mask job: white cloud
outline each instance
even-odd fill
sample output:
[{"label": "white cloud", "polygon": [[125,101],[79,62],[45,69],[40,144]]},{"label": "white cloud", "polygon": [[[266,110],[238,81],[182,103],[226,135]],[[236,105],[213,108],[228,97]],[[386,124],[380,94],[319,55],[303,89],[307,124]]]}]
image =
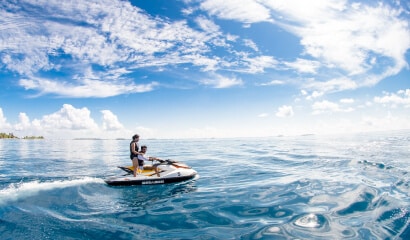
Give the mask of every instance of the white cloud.
[{"label": "white cloud", "polygon": [[42,128],[47,129],[68,129],[72,130],[93,129],[97,129],[98,127],[94,120],[90,117],[90,112],[86,107],[79,109],[75,108],[69,104],[64,104],[62,108],[57,112],[47,115],[43,116],[39,121]]},{"label": "white cloud", "polygon": [[259,50],[255,42],[254,42],[250,39],[244,39],[243,41],[245,45],[246,46],[252,49],[257,52],[258,50],[259,52]]},{"label": "white cloud", "polygon": [[194,55],[190,56],[186,56],[186,60],[188,61],[188,58],[192,64],[196,66],[203,66],[201,70],[204,72],[212,71],[216,71],[218,69],[219,59],[212,59],[205,56],[197,55]]},{"label": "white cloud", "polygon": [[315,115],[327,112],[349,112],[354,111],[354,109],[350,107],[346,108],[341,108],[338,104],[330,101],[324,100],[320,102],[316,102],[312,105],[313,113],[311,114]]},{"label": "white cloud", "polygon": [[243,0],[239,3],[238,1],[232,0],[207,0],[202,2],[200,6],[202,10],[208,11],[211,15],[215,15],[222,19],[226,19],[235,20],[246,23],[253,23],[263,21],[271,21],[269,9],[260,4],[255,1],[251,0]]},{"label": "white cloud", "polygon": [[[323,0],[307,1],[285,0],[247,0],[238,2],[232,0],[184,1],[187,5],[191,4],[197,8],[185,8],[185,14],[194,14],[183,20],[151,15],[126,1],[109,0],[69,1],[63,3],[56,0],[23,0],[18,2],[10,1],[0,9],[0,64],[3,70],[19,74],[19,85],[35,95],[48,94],[74,98],[89,97],[107,97],[130,93],[149,92],[161,87],[159,83],[138,76],[139,69],[144,67],[142,74],[150,77],[149,71],[168,71],[176,73],[179,82],[192,77],[181,70],[178,65],[182,65],[185,70],[195,72],[202,71],[209,75],[200,84],[216,88],[226,88],[244,85],[243,79],[264,79],[269,82],[260,86],[296,83],[300,86],[302,96],[309,100],[317,100],[312,106],[314,114],[353,111],[354,99],[344,98],[333,102],[320,100],[327,93],[350,90],[373,85],[381,80],[398,72],[406,65],[405,57],[410,45],[409,23],[398,7],[395,11],[385,3],[364,2],[360,4],[352,4],[345,0]],[[87,108],[78,109],[70,105],[64,105],[61,111],[32,120],[24,113],[20,113],[17,123],[10,124],[0,110],[0,128],[5,129],[48,131],[73,130],[75,132],[121,130],[122,125],[114,114],[108,110],[101,111],[103,122],[99,128]],[[285,58],[284,54],[273,56],[282,49],[269,48],[268,43],[275,45],[275,39],[264,39],[260,41],[255,34],[262,25],[274,28],[278,26],[295,35],[295,40],[300,40],[300,46],[292,45],[286,52],[300,51],[300,55]],[[389,107],[410,107],[409,89],[387,93],[357,107],[364,111],[379,104]],[[284,105],[277,110],[276,116],[285,117],[294,115],[292,106]],[[249,29],[237,30],[235,24],[226,20],[240,21]],[[154,130],[147,128],[147,133],[154,134]],[[283,80],[271,80],[273,75]],[[166,86],[173,86],[173,82],[166,82]],[[291,75],[283,76],[281,70]],[[223,28],[232,24],[235,28]],[[259,117],[268,116],[263,112]]]},{"label": "white cloud", "polygon": [[198,17],[197,17],[195,21],[199,26],[201,29],[210,34],[215,34],[217,37],[220,33],[220,27],[210,20],[202,16]]},{"label": "white cloud", "polygon": [[[373,63],[389,60],[387,66],[383,70],[382,76],[395,74],[406,65],[405,54],[410,46],[410,34],[408,30],[408,22],[400,19],[400,10],[394,10],[385,4],[363,5],[349,5],[349,1],[329,0],[308,1],[288,0],[264,1],[264,4],[283,16],[282,20],[278,19],[279,24],[289,31],[301,37],[301,43],[305,48],[306,53],[328,64],[330,68],[334,67],[342,69],[351,75],[365,74],[374,68],[378,68],[382,65]],[[372,83],[377,83],[381,78]]]},{"label": "white cloud", "polygon": [[[410,47],[410,34],[408,21],[404,19],[400,8],[395,9],[384,3],[357,3],[351,4],[346,0],[319,0],[315,1],[285,0],[269,1],[271,0],[246,1],[239,4],[235,1],[215,0],[209,0],[201,4],[202,9],[220,18],[250,23],[268,21],[281,27],[299,37],[305,54],[314,58],[311,62],[300,59],[294,62],[282,62],[286,66],[291,67],[302,73],[320,74],[321,79],[317,85],[327,82],[334,88],[325,88],[322,92],[347,90],[365,86],[373,86],[385,78],[396,74],[407,65],[405,55]],[[325,79],[340,79],[340,75],[349,75],[351,83],[347,86],[338,86]],[[262,14],[258,17],[251,17],[257,12]],[[262,71],[253,71],[254,74]],[[323,68],[319,73],[319,67]],[[270,20],[275,17],[275,21]]]},{"label": "white cloud", "polygon": [[320,22],[324,18],[326,19],[332,17],[334,13],[340,11],[345,10],[347,1],[345,0],[317,0],[309,2],[301,0],[278,0],[274,1],[266,0],[260,0],[261,3],[275,11],[283,14],[281,18],[290,18],[294,20],[300,21],[304,21],[309,18],[313,22]]},{"label": "white cloud", "polygon": [[313,91],[311,95],[312,98],[317,98],[323,96],[323,92]]},{"label": "white cloud", "polygon": [[122,124],[119,121],[116,115],[115,115],[109,110],[102,110],[101,112],[103,115],[103,119],[102,128],[105,130],[111,131],[115,130],[119,130],[124,128]]},{"label": "white cloud", "polygon": [[189,15],[193,14],[195,11],[195,9],[190,7],[186,8],[185,8],[180,11],[183,13],[183,14],[188,16]]},{"label": "white cloud", "polygon": [[[100,128],[91,116],[91,112],[87,107],[77,108],[69,104],[64,104],[61,109],[53,113],[45,115],[37,119],[30,121],[30,119],[26,113],[20,113],[19,116],[18,123],[12,124],[8,123],[3,115],[2,109],[0,107],[0,127],[3,132],[10,133],[17,131],[15,135],[19,137],[30,136],[43,136],[50,139],[57,138],[62,138],[66,139],[75,138],[103,138],[112,139],[121,137],[131,134],[119,121],[116,115],[109,110],[102,110],[102,124]],[[154,138],[153,134],[150,135]]]},{"label": "white cloud", "polygon": [[83,79],[79,82],[75,83],[70,83],[66,82],[47,79],[32,77],[34,78],[28,79],[21,79],[19,84],[26,89],[35,90],[39,91],[42,94],[56,94],[60,96],[77,98],[88,97],[107,97],[114,96],[125,93],[129,93],[148,92],[153,90],[155,86],[158,86],[158,83],[154,82],[147,84],[141,84],[137,85],[133,83],[129,84],[125,83],[113,82],[109,82],[100,80],[90,79]]},{"label": "white cloud", "polygon": [[276,112],[276,116],[279,117],[290,117],[294,115],[293,109],[292,106],[282,105],[284,106],[279,107],[278,111]]},{"label": "white cloud", "polygon": [[383,97],[375,97],[374,100],[375,103],[388,104],[393,105],[391,106],[395,107],[399,105],[403,105],[405,107],[410,107],[410,89],[406,89],[404,90],[400,90],[396,92],[398,93],[389,93],[385,92]]},{"label": "white cloud", "polygon": [[312,106],[313,110],[314,110],[313,114],[319,114],[323,112],[329,111],[334,112],[339,111],[339,105],[335,103],[325,100],[320,102],[315,102]]},{"label": "white cloud", "polygon": [[261,73],[265,71],[265,68],[273,68],[277,66],[278,62],[274,57],[270,56],[258,56],[256,57],[251,57],[253,58],[247,57],[243,58],[244,63],[245,62],[244,66],[242,66],[240,70],[239,68],[237,71],[242,72],[253,73]]},{"label": "white cloud", "polygon": [[201,81],[202,84],[211,86],[214,88],[227,88],[235,86],[239,86],[243,84],[243,82],[241,79],[233,78],[229,78],[219,75],[213,75],[213,78],[205,79]]},{"label": "white cloud", "polygon": [[[358,87],[372,85],[389,76],[396,74],[406,65],[405,54],[410,47],[410,35],[407,21],[401,19],[400,9],[394,10],[386,4],[351,4],[345,0],[319,0],[312,2],[291,0],[263,1],[244,0],[239,3],[233,0],[209,0],[199,3],[199,8],[194,9],[189,6],[185,9],[185,14],[191,14],[195,11],[203,15],[195,16],[196,28],[191,28],[187,20],[172,20],[158,16],[152,16],[126,1],[96,0],[84,1],[76,0],[62,3],[56,0],[26,0],[19,2],[18,6],[12,3],[0,10],[0,20],[3,24],[0,33],[0,60],[5,69],[21,74],[23,79],[20,83],[23,87],[43,93],[77,97],[103,97],[136,92],[152,91],[154,85],[127,84],[122,81],[128,73],[140,68],[148,68],[169,69],[165,66],[189,64],[199,68],[203,71],[216,71],[220,70],[254,74],[263,73],[269,68],[287,71],[289,67],[295,69],[300,73],[317,74],[316,78],[305,87],[323,93],[353,89]],[[264,55],[251,55],[234,48],[233,44],[240,36],[225,33],[209,16],[250,24],[260,22],[266,22],[280,26],[300,38],[305,57],[297,57],[294,62],[279,62],[274,56]],[[57,84],[46,72],[61,72],[67,73],[78,72],[85,73],[65,77],[71,81]],[[244,43],[255,51],[260,49],[253,40],[244,37]],[[97,78],[89,78],[86,73],[91,67]],[[348,75],[341,84],[336,82],[342,79],[340,75]],[[74,90],[69,92],[61,90],[61,86]],[[52,87],[47,89],[41,87],[41,83]],[[192,1],[185,4],[195,5]],[[108,72],[115,75],[103,75]],[[371,73],[374,69],[378,74]]]},{"label": "white cloud", "polygon": [[229,41],[235,42],[239,37],[240,36],[229,34],[230,33],[226,34],[226,39]]},{"label": "white cloud", "polygon": [[304,87],[315,90],[315,91],[323,93],[326,92],[334,92],[348,90],[353,90],[357,88],[358,87],[357,83],[353,80],[349,78],[343,77],[339,78],[337,78],[326,81],[309,81],[306,83],[304,83]]},{"label": "white cloud", "polygon": [[31,126],[30,120],[26,113],[20,113],[19,116],[19,123],[14,126],[14,129],[18,131],[23,131],[21,130],[29,129]]},{"label": "white cloud", "polygon": [[317,61],[308,60],[304,59],[297,58],[295,62],[284,62],[284,66],[285,65],[297,70],[298,72],[303,73],[316,73],[317,68],[321,67],[320,66],[320,63]]},{"label": "white cloud", "polygon": [[[32,1],[28,0],[19,2],[19,6],[12,11],[5,9],[0,9],[0,22],[6,23],[0,32],[1,50],[0,60],[8,70],[21,74],[23,79],[19,83],[24,87],[46,93],[77,97],[100,97],[113,96],[126,93],[150,91],[155,84],[140,85],[136,84],[124,84],[116,79],[121,79],[126,74],[138,68],[155,67],[180,64],[193,64],[200,67],[205,71],[215,71],[220,61],[216,56],[206,56],[212,46],[230,47],[225,40],[235,40],[234,35],[223,36],[219,30],[219,26],[204,17],[198,17],[196,20],[202,31],[195,30],[189,27],[185,21],[170,22],[169,20],[150,16],[128,2],[107,0],[97,1],[70,1],[63,4],[59,1],[54,0],[46,1]],[[58,84],[57,80],[42,76],[42,72],[56,72],[63,71],[69,75],[65,78],[77,80]],[[89,78],[85,72],[90,71],[90,66],[97,66],[92,70],[98,78]],[[85,73],[70,76],[74,72]],[[41,87],[44,83],[48,88]],[[8,6],[13,9],[13,3]],[[62,54],[67,57],[61,58]]]},{"label": "white cloud", "polygon": [[309,95],[309,92],[305,90],[301,90],[301,92],[302,96],[306,96],[305,98],[308,100],[312,100],[320,97],[324,95],[324,92],[320,91],[312,91]]},{"label": "white cloud", "polygon": [[284,81],[280,80],[273,80],[271,81],[266,83],[258,84],[261,86],[269,86],[280,85],[284,85],[285,83]]},{"label": "white cloud", "polygon": [[0,108],[0,128],[6,130],[6,129],[10,129],[11,128],[11,124],[7,122],[7,118],[4,116],[2,108]]}]

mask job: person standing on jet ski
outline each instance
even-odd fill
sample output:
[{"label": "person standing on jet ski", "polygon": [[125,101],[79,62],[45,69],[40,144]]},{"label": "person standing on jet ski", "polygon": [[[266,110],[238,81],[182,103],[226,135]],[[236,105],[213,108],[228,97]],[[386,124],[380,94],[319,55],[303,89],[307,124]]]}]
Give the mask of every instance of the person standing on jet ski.
[{"label": "person standing on jet ski", "polygon": [[139,165],[138,155],[140,154],[139,150],[139,146],[138,142],[139,140],[139,136],[140,135],[136,134],[132,137],[132,141],[130,143],[130,159],[132,160],[133,166],[133,174],[135,178],[137,174],[138,173]]}]

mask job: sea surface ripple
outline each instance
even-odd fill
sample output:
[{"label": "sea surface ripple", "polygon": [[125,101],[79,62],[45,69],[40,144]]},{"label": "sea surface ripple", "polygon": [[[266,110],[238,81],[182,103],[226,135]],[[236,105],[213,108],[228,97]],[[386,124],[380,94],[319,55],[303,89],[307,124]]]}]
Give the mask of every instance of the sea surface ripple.
[{"label": "sea surface ripple", "polygon": [[183,161],[195,169],[200,174],[195,179],[180,183],[160,185],[122,187],[111,187],[104,183],[106,177],[124,174],[117,166],[130,164],[127,140],[0,140],[0,239],[331,239],[410,239],[410,175],[409,171],[410,149],[410,131],[335,136],[317,136],[313,135],[286,137],[221,139],[162,140],[154,139],[141,139],[141,143],[148,145],[150,155],[162,158]]}]

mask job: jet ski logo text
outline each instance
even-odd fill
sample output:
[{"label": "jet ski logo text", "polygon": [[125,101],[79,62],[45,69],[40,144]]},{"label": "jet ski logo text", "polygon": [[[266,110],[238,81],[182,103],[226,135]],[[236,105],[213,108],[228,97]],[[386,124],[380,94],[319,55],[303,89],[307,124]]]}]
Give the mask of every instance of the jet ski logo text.
[{"label": "jet ski logo text", "polygon": [[164,180],[157,180],[153,181],[143,181],[142,183],[143,185],[156,184],[160,184],[164,183]]}]

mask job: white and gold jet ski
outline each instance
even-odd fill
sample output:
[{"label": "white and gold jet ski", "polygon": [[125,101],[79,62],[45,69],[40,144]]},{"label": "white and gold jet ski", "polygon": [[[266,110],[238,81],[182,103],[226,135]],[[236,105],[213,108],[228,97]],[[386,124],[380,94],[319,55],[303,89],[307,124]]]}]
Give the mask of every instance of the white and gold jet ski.
[{"label": "white and gold jet ski", "polygon": [[141,170],[135,178],[133,175],[133,166],[128,166],[124,167],[120,166],[118,167],[128,173],[122,176],[116,176],[105,179],[105,181],[108,185],[117,186],[142,185],[162,184],[179,182],[188,180],[194,178],[197,174],[197,172],[187,165],[181,162],[170,160],[155,160],[160,163],[149,165],[144,165],[144,169],[141,173]]}]

